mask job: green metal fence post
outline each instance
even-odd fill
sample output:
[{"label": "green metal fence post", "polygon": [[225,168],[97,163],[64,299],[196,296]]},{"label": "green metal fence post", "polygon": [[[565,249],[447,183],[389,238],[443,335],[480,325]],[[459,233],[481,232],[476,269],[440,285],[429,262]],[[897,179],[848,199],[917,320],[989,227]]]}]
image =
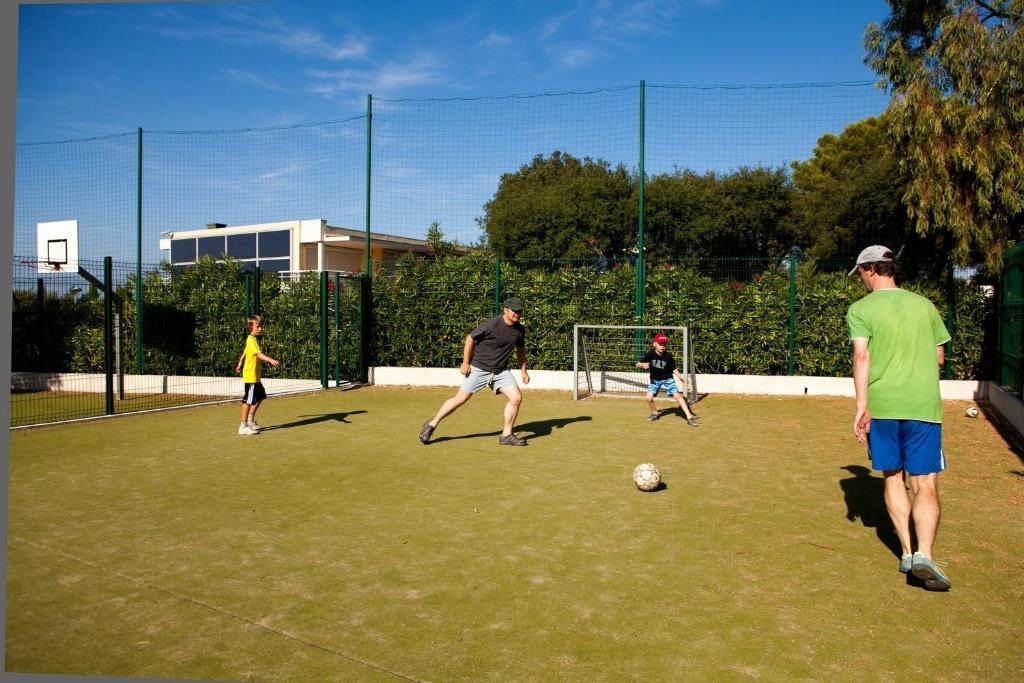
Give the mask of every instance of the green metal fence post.
[{"label": "green metal fence post", "polygon": [[258,315],[262,315],[261,300],[261,268],[257,265],[253,270],[254,290],[252,303],[254,314]]},{"label": "green metal fence post", "polygon": [[104,340],[105,401],[105,414],[114,415],[114,381],[113,374],[114,370],[113,353],[114,338],[113,323],[113,293],[112,258],[108,256],[104,258]]},{"label": "green metal fence post", "polygon": [[956,287],[953,263],[948,265],[947,278],[947,303],[946,326],[951,338],[945,345],[945,361],[943,365],[943,378],[948,380],[952,378],[952,356],[953,350],[952,339],[955,335],[956,321]]},{"label": "green metal fence post", "polygon": [[[645,81],[641,79],[639,91],[639,159],[638,182],[638,203],[637,212],[638,220],[637,243],[635,311],[636,325],[640,326],[644,325],[645,309],[645,288],[646,284],[645,261],[644,226],[645,153]],[[644,333],[638,329],[636,333],[636,355],[639,359],[645,347]]]},{"label": "green metal fence post", "polygon": [[143,300],[144,302],[142,275],[142,211],[143,173],[142,168],[143,140],[143,130],[140,126],[137,130],[138,139],[137,144],[137,241],[136,259],[135,319],[136,373],[140,375],[144,373],[143,322]]},{"label": "green metal fence post", "polygon": [[373,305],[372,288],[372,280],[368,274],[363,274],[360,278],[360,311],[361,315],[360,336],[359,382],[367,383],[369,379],[369,369],[373,361],[372,356],[371,333],[373,321],[372,310]]},{"label": "green metal fence post", "polygon": [[496,316],[502,314],[501,298],[501,270],[500,257],[496,256],[495,259],[495,269],[494,273],[495,281],[494,309],[494,313]]},{"label": "green metal fence post", "polygon": [[319,272],[320,296],[320,375],[321,385],[324,389],[328,388],[328,335],[327,306],[328,298],[327,293],[328,273],[324,271]]},{"label": "green metal fence post", "polygon": [[340,293],[341,283],[340,272],[334,271],[334,294],[333,298],[334,308],[334,369],[335,387],[340,386],[340,348],[341,344],[340,333]]},{"label": "green metal fence post", "polygon": [[251,280],[251,275],[250,271],[243,272],[244,288],[244,295],[245,307],[244,311],[246,320],[252,315],[251,296],[251,289],[252,285]]},{"label": "green metal fence post", "polygon": [[369,378],[369,368],[371,364],[373,317],[371,241],[370,237],[371,233],[372,123],[372,94],[367,94],[366,162],[365,219],[365,263],[363,276],[360,282],[360,312],[361,316],[360,327],[360,348],[359,379],[360,383],[367,383]]},{"label": "green metal fence post", "polygon": [[797,263],[797,256],[794,254],[789,257],[789,324],[788,341],[787,364],[787,376],[792,376],[794,372],[795,328],[795,306]]}]

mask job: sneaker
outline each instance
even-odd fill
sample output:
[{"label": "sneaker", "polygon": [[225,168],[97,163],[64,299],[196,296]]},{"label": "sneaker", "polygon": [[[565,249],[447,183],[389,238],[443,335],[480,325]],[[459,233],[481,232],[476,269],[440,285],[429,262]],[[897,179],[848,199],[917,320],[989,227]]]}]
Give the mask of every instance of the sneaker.
[{"label": "sneaker", "polygon": [[422,444],[426,445],[429,441],[432,434],[435,429],[429,422],[425,422],[419,433],[419,439]]},{"label": "sneaker", "polygon": [[908,554],[902,556],[900,560],[899,567],[899,571],[904,574],[910,573],[912,567],[913,561],[913,554]]},{"label": "sneaker", "polygon": [[258,434],[258,431],[254,430],[248,425],[240,425],[238,429],[238,435],[254,435]]},{"label": "sneaker", "polygon": [[499,442],[500,445],[522,446],[526,446],[527,442],[513,433],[506,436],[500,437]]},{"label": "sneaker", "polygon": [[656,421],[660,418],[660,414],[658,413],[652,413],[646,418],[650,421]]},{"label": "sneaker", "polygon": [[258,423],[254,421],[251,421],[247,423],[247,425],[250,429],[256,432],[257,432],[261,431],[261,427]]},{"label": "sneaker", "polygon": [[940,591],[950,590],[951,585],[950,581],[938,567],[933,560],[925,557],[919,552],[913,555],[911,571],[914,576],[923,581],[927,590]]},{"label": "sneaker", "polygon": [[698,419],[695,415],[694,417],[686,419],[688,425],[692,427],[695,427],[699,426]]}]

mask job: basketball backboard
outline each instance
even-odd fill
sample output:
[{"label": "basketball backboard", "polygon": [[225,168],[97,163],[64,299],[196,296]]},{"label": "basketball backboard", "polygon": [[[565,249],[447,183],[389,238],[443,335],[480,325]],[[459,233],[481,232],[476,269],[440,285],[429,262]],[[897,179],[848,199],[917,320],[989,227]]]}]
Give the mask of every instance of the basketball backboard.
[{"label": "basketball backboard", "polygon": [[77,219],[37,223],[37,272],[44,273],[63,271],[77,271],[78,265],[78,224]]}]

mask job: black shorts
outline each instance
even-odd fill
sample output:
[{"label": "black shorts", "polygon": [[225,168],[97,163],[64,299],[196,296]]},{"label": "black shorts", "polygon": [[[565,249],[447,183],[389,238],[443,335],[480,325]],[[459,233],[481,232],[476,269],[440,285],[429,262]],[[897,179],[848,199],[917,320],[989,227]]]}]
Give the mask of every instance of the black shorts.
[{"label": "black shorts", "polygon": [[244,392],[242,402],[251,405],[256,404],[267,398],[266,392],[261,382],[254,383],[244,383]]}]

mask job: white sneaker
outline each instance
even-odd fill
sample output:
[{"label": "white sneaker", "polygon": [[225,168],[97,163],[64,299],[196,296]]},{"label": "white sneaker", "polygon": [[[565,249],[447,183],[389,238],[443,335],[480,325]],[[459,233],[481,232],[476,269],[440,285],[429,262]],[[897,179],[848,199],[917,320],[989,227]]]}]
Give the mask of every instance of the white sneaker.
[{"label": "white sneaker", "polygon": [[253,429],[248,425],[240,425],[238,429],[238,435],[254,435],[258,434],[258,431]]},{"label": "white sneaker", "polygon": [[250,421],[249,423],[248,421],[248,427],[252,430],[256,432],[257,432],[261,431],[261,427],[258,423],[254,421]]}]

